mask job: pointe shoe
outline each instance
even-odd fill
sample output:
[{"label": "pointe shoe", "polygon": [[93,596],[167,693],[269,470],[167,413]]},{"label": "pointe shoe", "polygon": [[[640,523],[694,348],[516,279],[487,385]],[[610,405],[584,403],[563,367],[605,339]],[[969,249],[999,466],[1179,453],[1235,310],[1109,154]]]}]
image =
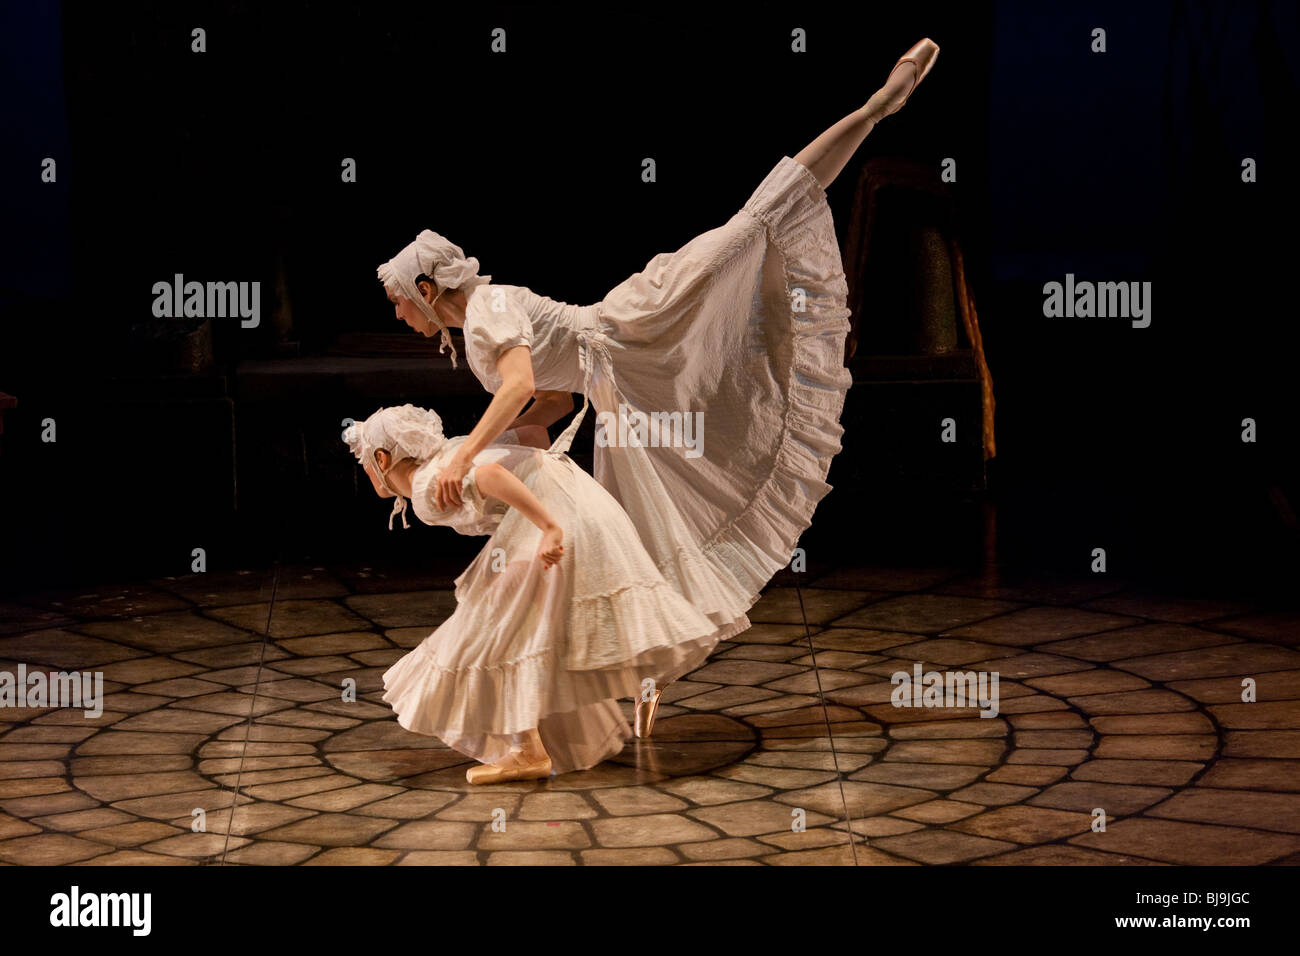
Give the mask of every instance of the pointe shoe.
[{"label": "pointe shoe", "polygon": [[914,77],[907,94],[895,106],[891,100],[888,108],[882,113],[886,116],[896,112],[904,106],[917,86],[932,68],[941,48],[928,38],[923,38],[899,58],[887,77],[886,83],[898,67],[904,63],[911,62],[914,68]]},{"label": "pointe shoe", "polygon": [[466,778],[469,783],[479,785],[523,780],[542,779],[549,777],[552,769],[552,762],[548,754],[539,760],[525,763],[493,764],[482,764],[469,768],[466,772]]},{"label": "pointe shoe", "polygon": [[652,699],[646,702],[639,694],[635,703],[634,726],[634,735],[639,738],[645,738],[650,736],[653,726],[657,710],[663,691],[661,687],[655,693]]}]

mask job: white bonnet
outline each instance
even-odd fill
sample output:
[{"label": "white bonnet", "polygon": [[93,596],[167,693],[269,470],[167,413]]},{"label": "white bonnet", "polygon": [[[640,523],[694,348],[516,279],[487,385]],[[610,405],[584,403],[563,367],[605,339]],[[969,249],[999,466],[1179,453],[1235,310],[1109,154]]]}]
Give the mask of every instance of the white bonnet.
[{"label": "white bonnet", "polygon": [[422,274],[432,277],[438,288],[438,295],[449,289],[459,289],[467,295],[476,287],[491,280],[491,276],[479,276],[479,261],[473,257],[466,257],[461,248],[435,232],[425,229],[393,258],[377,268],[377,275],[389,293],[402,295],[414,301],[433,326],[441,330],[440,354],[450,348],[453,367],[456,367],[456,352],[448,330],[438,317],[431,304],[425,301],[416,284],[416,278]]},{"label": "white bonnet", "polygon": [[401,513],[404,527],[409,527],[406,517],[407,500],[388,484],[385,476],[379,470],[373,454],[378,449],[388,450],[394,463],[409,457],[420,462],[430,461],[446,441],[440,417],[430,410],[408,404],[402,406],[381,408],[362,422],[355,422],[346,428],[342,437],[359,462],[371,464],[385,487],[397,497],[388,523],[391,531],[393,518]]}]

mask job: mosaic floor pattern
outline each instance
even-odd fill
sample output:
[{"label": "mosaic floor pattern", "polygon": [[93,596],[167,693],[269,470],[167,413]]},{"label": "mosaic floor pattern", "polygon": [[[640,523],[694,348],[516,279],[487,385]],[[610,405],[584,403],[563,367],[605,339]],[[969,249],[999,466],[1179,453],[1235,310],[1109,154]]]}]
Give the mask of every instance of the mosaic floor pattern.
[{"label": "mosaic floor pattern", "polygon": [[[1107,581],[976,574],[946,568],[840,570],[799,583],[783,575],[753,609],[754,627],[722,645],[706,665],[666,690],[654,733],[595,770],[479,789],[464,782],[466,759],[435,740],[403,731],[381,699],[381,673],[451,612],[449,583],[356,567],[288,567],[263,571],[197,575],[79,593],[46,593],[0,602],[0,670],[101,670],[105,711],[95,719],[69,709],[0,707],[0,864],[669,864],[792,865],[1047,864],[1300,864],[1300,614],[1224,601],[1144,593]],[[893,707],[891,674],[922,669],[998,672],[998,716],[983,719],[976,708]],[[1256,702],[1242,702],[1244,678],[1255,681]],[[356,702],[340,699],[348,678],[356,681]]]}]

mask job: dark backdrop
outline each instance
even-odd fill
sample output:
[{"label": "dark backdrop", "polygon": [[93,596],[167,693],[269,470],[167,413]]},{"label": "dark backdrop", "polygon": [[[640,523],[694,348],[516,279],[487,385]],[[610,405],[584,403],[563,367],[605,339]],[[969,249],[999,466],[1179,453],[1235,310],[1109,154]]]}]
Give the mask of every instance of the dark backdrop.
[{"label": "dark backdrop", "polygon": [[[150,315],[153,282],[172,278],[260,280],[266,293],[262,329],[215,328],[215,349],[239,430],[273,429],[230,383],[242,362],[324,353],[344,332],[401,332],[373,271],[426,226],[457,242],[495,278],[566,302],[592,303],[651,257],[729,219],[781,154],[790,155],[873,92],[908,45],[928,34],[944,52],[906,108],[876,128],[828,195],[843,239],[860,165],[875,155],[958,161],[957,220],[997,394],[998,457],[991,465],[1002,559],[1033,566],[1085,571],[1088,549],[1106,543],[1116,569],[1171,579],[1290,587],[1296,570],[1296,314],[1291,291],[1296,184],[1288,164],[1300,66],[1296,6],[1288,3],[909,4],[897,15],[882,5],[659,4],[627,7],[292,3],[6,5],[3,26],[7,147],[0,156],[6,243],[0,274],[0,391],[18,395],[0,453],[5,575],[15,587],[124,573],[183,573],[191,540],[221,540],[231,562],[251,552],[380,561],[394,549],[474,549],[441,529],[375,535],[387,509],[361,485],[327,511],[300,478],[225,518],[220,470],[170,457],[194,394],[123,407],[114,374],[140,365],[133,326]],[[837,485],[812,529],[822,560],[949,561],[978,553],[980,520],[948,519],[947,504]],[[1121,321],[1049,320],[1041,315],[1042,284],[1071,272],[1082,280],[1153,280],[1154,323],[1140,331]],[[335,430],[339,407],[295,408]],[[870,463],[871,448],[849,432],[843,454]],[[58,448],[39,441],[47,414],[60,421]],[[1239,441],[1241,418],[1259,421],[1259,443]],[[58,158],[58,182],[38,181],[43,157]],[[657,159],[658,183],[640,182],[641,157]],[[789,52],[792,28],[808,31],[808,54]],[[1107,30],[1108,53],[1088,52],[1092,28]],[[1259,183],[1241,183],[1242,157],[1258,161]],[[506,28],[508,53],[490,53],[489,32]],[[342,158],[356,159],[358,182],[340,182]],[[190,52],[193,27],[207,30],[207,53]],[[285,324],[278,337],[267,316],[276,306]]]}]

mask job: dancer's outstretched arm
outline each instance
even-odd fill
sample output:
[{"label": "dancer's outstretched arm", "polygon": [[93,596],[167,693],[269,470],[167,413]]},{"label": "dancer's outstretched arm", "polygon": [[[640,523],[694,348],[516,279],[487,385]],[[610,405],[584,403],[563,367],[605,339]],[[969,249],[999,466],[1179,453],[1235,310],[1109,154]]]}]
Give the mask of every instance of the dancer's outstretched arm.
[{"label": "dancer's outstretched arm", "polygon": [[434,489],[435,502],[440,510],[461,505],[461,481],[472,466],[474,457],[510,426],[534,392],[530,348],[524,344],[507,349],[501,355],[496,366],[502,382],[483,415],[439,476]]},{"label": "dancer's outstretched arm", "polygon": [[508,470],[499,464],[493,463],[476,467],[475,483],[483,494],[495,498],[516,509],[544,533],[537,553],[546,568],[552,567],[563,555],[562,530],[531,490]]}]

